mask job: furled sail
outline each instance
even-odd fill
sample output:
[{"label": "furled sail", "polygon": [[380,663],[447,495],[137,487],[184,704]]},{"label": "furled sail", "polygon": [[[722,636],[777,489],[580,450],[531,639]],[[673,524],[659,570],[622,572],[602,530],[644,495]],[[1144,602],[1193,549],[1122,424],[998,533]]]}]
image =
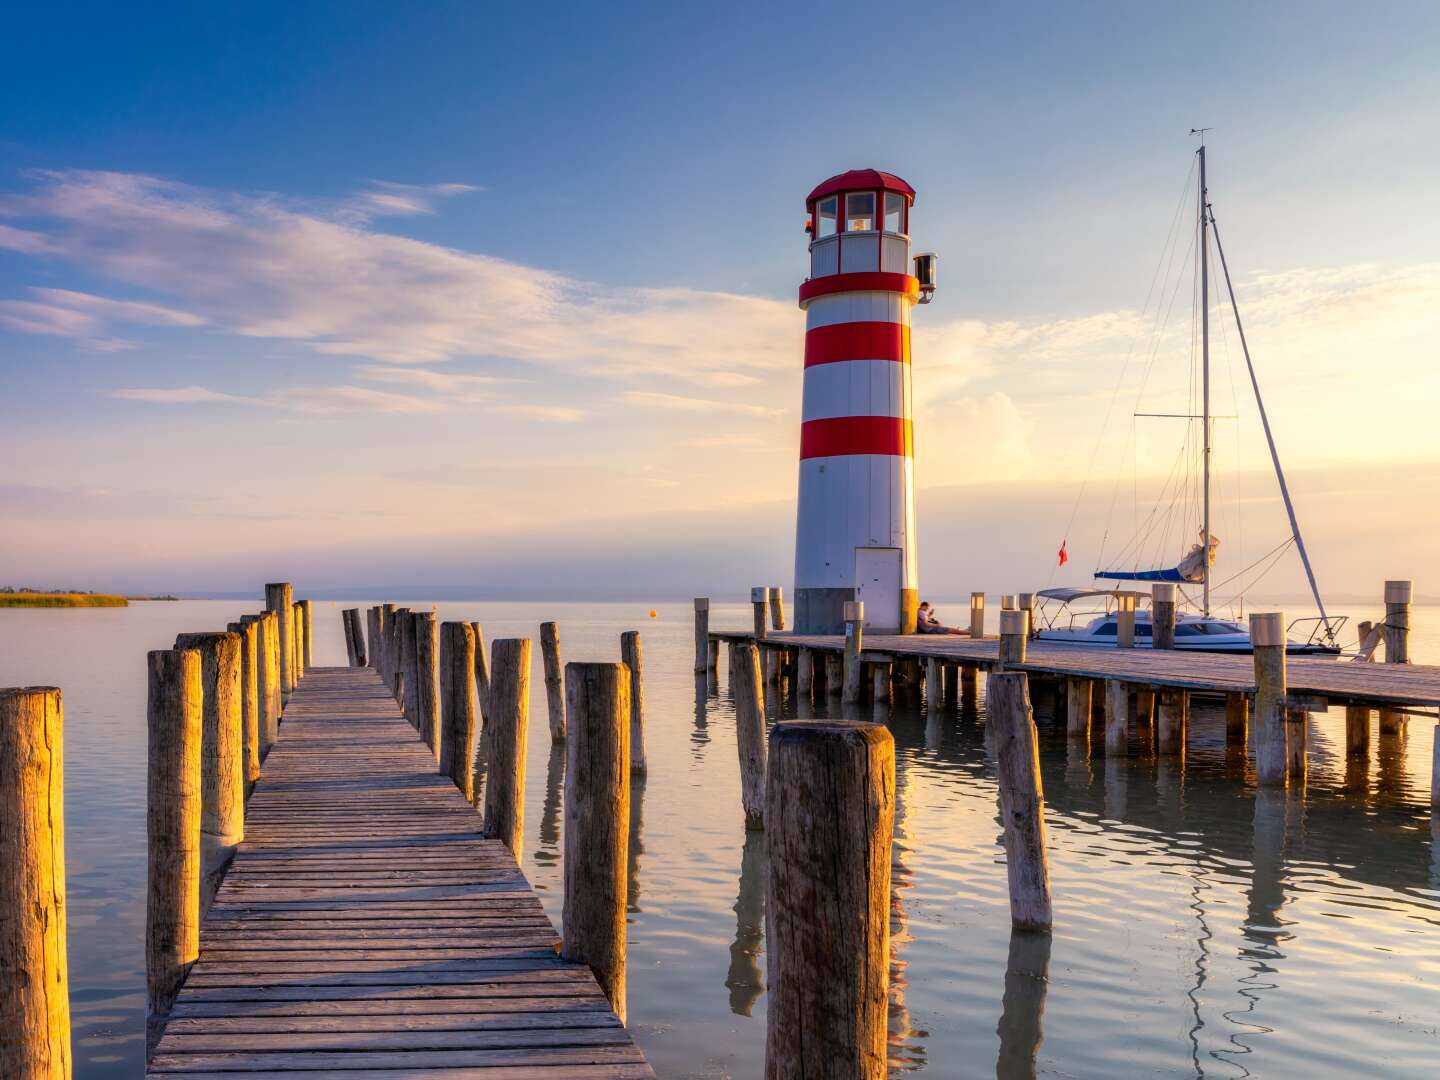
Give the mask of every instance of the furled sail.
[{"label": "furled sail", "polygon": [[[1203,542],[1194,544],[1177,566],[1163,569],[1124,571],[1096,571],[1094,577],[1100,579],[1184,583],[1198,584],[1204,582],[1205,570]],[[1210,538],[1210,565],[1214,566],[1216,550],[1220,539],[1212,534]]]}]

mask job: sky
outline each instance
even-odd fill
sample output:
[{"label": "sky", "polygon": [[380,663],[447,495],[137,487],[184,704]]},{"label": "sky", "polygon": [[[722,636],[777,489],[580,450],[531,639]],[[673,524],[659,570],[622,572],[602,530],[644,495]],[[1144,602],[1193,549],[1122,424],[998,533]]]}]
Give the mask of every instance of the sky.
[{"label": "sky", "polygon": [[[803,196],[821,179],[854,166],[892,170],[915,185],[914,246],[940,253],[940,292],[913,317],[921,587],[940,595],[1080,582],[1109,559],[1179,558],[1187,535],[1194,425],[1132,414],[1194,411],[1190,242],[1195,126],[1208,126],[1209,186],[1267,407],[1323,587],[1377,598],[1384,577],[1423,577],[1437,515],[1440,277],[1433,181],[1440,163],[1440,68],[1432,62],[1440,9],[1427,4],[964,4],[901,12],[872,5],[555,5],[535,10],[470,4],[33,5],[8,12],[0,55],[0,459],[0,582],[124,590],[234,591],[286,576],[313,594],[380,587],[462,595],[680,597],[790,578],[804,322],[795,293],[807,270]],[[1216,295],[1216,410],[1217,529],[1230,572],[1242,572],[1288,535],[1233,327],[1223,327]],[[1285,552],[1258,589],[1297,589],[1298,562]]]}]

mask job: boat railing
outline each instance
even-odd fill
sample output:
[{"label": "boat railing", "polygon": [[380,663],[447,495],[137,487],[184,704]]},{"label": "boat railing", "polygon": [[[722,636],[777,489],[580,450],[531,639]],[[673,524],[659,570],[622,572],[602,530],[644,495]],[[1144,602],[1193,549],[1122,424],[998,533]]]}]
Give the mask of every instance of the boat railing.
[{"label": "boat railing", "polygon": [[1286,632],[1287,637],[1294,637],[1297,627],[1306,633],[1305,645],[1338,645],[1339,632],[1349,620],[1349,616],[1332,616],[1328,618],[1320,616],[1296,618],[1288,626]]}]

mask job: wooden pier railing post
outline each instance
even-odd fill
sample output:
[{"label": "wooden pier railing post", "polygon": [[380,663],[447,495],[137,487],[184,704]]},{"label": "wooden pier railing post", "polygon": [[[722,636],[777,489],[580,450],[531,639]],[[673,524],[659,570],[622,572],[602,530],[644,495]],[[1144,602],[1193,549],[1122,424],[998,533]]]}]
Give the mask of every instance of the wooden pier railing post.
[{"label": "wooden pier railing post", "polygon": [[1152,586],[1152,649],[1173,650],[1175,645],[1177,618],[1176,586],[1172,583],[1157,583]]},{"label": "wooden pier railing post", "polygon": [[1249,696],[1243,692],[1229,692],[1226,699],[1226,746],[1243,748],[1247,744],[1249,721]]},{"label": "wooden pier railing post", "polygon": [[988,716],[995,738],[1000,811],[1004,834],[1012,925],[1019,930],[1048,930],[1053,922],[1046,856],[1043,792],[1038,759],[1038,742],[1028,690],[1027,675],[1009,672],[993,675],[988,682]]},{"label": "wooden pier railing post", "polygon": [[[393,690],[398,684],[394,676],[405,671],[404,641],[407,633],[406,627],[410,620],[409,608],[397,607],[394,611],[387,645],[388,667],[388,676],[387,683]],[[404,709],[404,701],[402,697],[397,696],[397,703]]]},{"label": "wooden pier railing post", "polygon": [[863,663],[860,658],[863,647],[863,629],[864,607],[863,601],[845,601],[844,606],[845,635],[843,669],[844,682],[842,702],[846,704],[858,703],[862,696]]},{"label": "wooden pier railing post", "polygon": [[557,623],[545,622],[540,625],[540,637],[547,703],[548,722],[552,741],[564,741],[567,736],[567,693],[564,680]]},{"label": "wooden pier railing post", "polygon": [[730,682],[736,710],[737,738],[741,784],[741,799],[747,831],[764,829],[765,786],[766,782],[766,734],[763,687],[758,647],[745,642],[732,648]]},{"label": "wooden pier railing post", "polygon": [[[306,599],[299,602],[303,616],[302,655],[302,661],[301,668],[302,672],[308,671],[313,665],[313,600]],[[362,656],[362,667],[364,647],[363,638],[359,636],[358,615],[358,609],[356,609],[357,624],[356,629],[358,648]]]},{"label": "wooden pier railing post", "polygon": [[1129,685],[1122,680],[1108,679],[1104,682],[1105,750],[1107,756],[1123,756],[1128,750]]},{"label": "wooden pier railing post", "polygon": [[417,732],[420,732],[418,695],[419,693],[419,676],[417,650],[418,624],[421,613],[407,612],[401,624],[401,649],[404,693],[403,710],[407,719]]},{"label": "wooden pier railing post", "polygon": [[1073,677],[1067,680],[1066,700],[1067,706],[1067,735],[1074,737],[1089,737],[1093,707],[1092,697],[1095,681],[1089,678]]},{"label": "wooden pier railing post", "polygon": [[1016,596],[1013,594],[1004,594],[1001,598],[1001,610],[1016,610]]},{"label": "wooden pier railing post", "polygon": [[[1385,644],[1385,664],[1409,664],[1409,636],[1411,621],[1410,611],[1413,588],[1412,582],[1407,580],[1387,580],[1384,587],[1385,617],[1383,637]],[[1379,718],[1379,730],[1382,735],[1401,733],[1405,729],[1406,713],[1398,710],[1381,708]]]},{"label": "wooden pier railing post", "polygon": [[202,860],[201,913],[203,917],[244,835],[244,770],[240,688],[241,668],[239,636],[228,632],[178,634],[174,649],[198,651],[201,663],[202,717],[201,783],[201,854]]},{"label": "wooden pier railing post", "polygon": [[293,641],[294,633],[293,589],[290,583],[270,583],[265,586],[266,608],[275,611],[278,617],[278,643],[280,666],[280,684],[282,708],[293,690],[295,683],[293,667],[294,657]]},{"label": "wooden pier railing post", "polygon": [[767,1078],[836,1077],[877,1080],[887,1075],[887,1033],[891,903],[891,856],[895,793],[894,739],[883,725],[837,722],[777,723],[771,738],[766,808],[769,867],[766,896],[769,1001],[766,1052]]},{"label": "wooden pier railing post", "polygon": [[570,729],[568,733],[564,807],[564,882],[562,958],[589,965],[606,997],[623,1023],[626,1016],[626,928],[628,832],[630,813],[629,723],[628,683],[621,664],[571,662],[565,669],[566,700]]},{"label": "wooden pier railing post", "polygon": [[153,1053],[181,985],[199,953],[201,854],[201,773],[203,696],[200,654],[195,650],[152,651],[148,655],[148,696],[147,847],[146,972],[147,1058]]},{"label": "wooden pier railing post", "polygon": [[0,688],[0,1024],[0,1076],[22,1080],[68,1080],[72,1074],[67,955],[67,914],[64,859],[63,718],[60,690],[52,687]]},{"label": "wooden pier railing post", "polygon": [[1255,677],[1257,685],[1254,708],[1255,753],[1257,782],[1263,785],[1283,786],[1287,783],[1286,650],[1284,615],[1277,613],[1252,613],[1249,618]]},{"label": "wooden pier railing post", "polygon": [[416,669],[418,681],[416,698],[417,706],[417,726],[423,740],[435,756],[437,764],[440,756],[440,709],[438,627],[434,612],[422,612],[416,618]]},{"label": "wooden pier railing post", "polygon": [[[352,614],[353,634],[356,650],[356,666],[363,667],[368,666],[368,658],[365,631],[362,621],[360,610],[356,608],[351,610]],[[309,613],[307,609],[307,641],[310,631]]]},{"label": "wooden pier railing post", "polygon": [[785,614],[782,586],[769,586],[769,598],[771,626],[775,631],[782,632],[786,629]]},{"label": "wooden pier railing post", "polygon": [[621,660],[629,669],[630,689],[630,761],[632,771],[644,773],[647,769],[645,730],[645,700],[643,680],[643,652],[640,631],[626,631],[621,636]]},{"label": "wooden pier railing post", "polygon": [[281,671],[280,628],[282,621],[277,611],[268,610],[262,613],[266,627],[267,657],[265,666],[267,671],[270,708],[262,727],[262,755],[267,754],[279,737],[279,729],[283,714],[284,698]]},{"label": "wooden pier railing post", "polygon": [[292,639],[292,648],[293,652],[292,663],[292,690],[298,687],[305,674],[305,668],[303,656],[304,622],[304,611],[299,600],[292,603],[293,634]]},{"label": "wooden pier railing post", "polygon": [[755,640],[759,642],[767,636],[767,623],[769,603],[769,591],[767,587],[760,586],[751,588],[751,600],[753,612],[753,632]]},{"label": "wooden pier railing post", "polygon": [[[485,836],[503,842],[519,862],[523,852],[524,795],[531,657],[531,640],[526,639],[498,639],[493,644],[493,667],[491,673],[491,712],[487,722],[487,772],[485,781],[483,827]],[[623,852],[620,867],[625,865]]]},{"label": "wooden pier railing post", "polygon": [[1116,597],[1116,622],[1117,648],[1135,648],[1136,601],[1135,594],[1128,592],[1119,592]]},{"label": "wooden pier railing post", "polygon": [[475,661],[475,634],[469,623],[461,621],[447,621],[441,626],[440,659],[441,695],[443,718],[440,745],[439,772],[450,777],[469,802],[474,802],[473,774],[471,765],[472,749],[476,733],[476,716],[473,680]]},{"label": "wooden pier railing post", "polygon": [[473,633],[475,645],[475,656],[474,677],[476,696],[477,718],[481,728],[487,715],[490,687],[490,660],[482,625],[477,621],[472,621],[470,625]]},{"label": "wooden pier railing post", "polygon": [[374,669],[378,668],[377,642],[379,638],[380,607],[371,605],[366,612],[366,633],[368,666]]},{"label": "wooden pier railing post", "polygon": [[710,670],[708,659],[709,651],[709,598],[696,597],[694,601],[695,645],[695,659],[694,674],[703,674]]},{"label": "wooden pier railing post", "polygon": [[238,635],[241,642],[241,707],[244,774],[247,788],[258,780],[261,774],[261,749],[259,739],[258,627],[254,622],[243,619],[239,622],[228,624],[227,630]]},{"label": "wooden pier railing post", "polygon": [[273,620],[268,612],[242,616],[240,624],[253,626],[255,638],[255,691],[257,724],[256,741],[256,755],[261,763],[278,735],[278,675],[274,670],[276,659],[271,643]]},{"label": "wooden pier railing post", "polygon": [[1189,693],[1182,689],[1162,689],[1159,695],[1157,734],[1157,752],[1163,756],[1183,756],[1186,744],[1188,717]]},{"label": "wooden pier railing post", "polygon": [[1000,616],[1000,644],[998,652],[998,670],[1003,670],[1025,662],[1029,627],[1029,611],[1017,609],[1002,609]]},{"label": "wooden pier railing post", "polygon": [[970,607],[970,634],[973,639],[978,640],[984,638],[985,606],[985,592],[972,592]]},{"label": "wooden pier railing post", "polygon": [[354,629],[350,609],[341,610],[342,628],[346,648],[347,666],[353,667],[357,666],[358,653],[354,633]]},{"label": "wooden pier railing post", "polygon": [[387,687],[391,682],[391,675],[393,671],[393,652],[395,624],[397,608],[393,603],[386,603],[382,605],[381,617],[379,655],[379,669]]}]

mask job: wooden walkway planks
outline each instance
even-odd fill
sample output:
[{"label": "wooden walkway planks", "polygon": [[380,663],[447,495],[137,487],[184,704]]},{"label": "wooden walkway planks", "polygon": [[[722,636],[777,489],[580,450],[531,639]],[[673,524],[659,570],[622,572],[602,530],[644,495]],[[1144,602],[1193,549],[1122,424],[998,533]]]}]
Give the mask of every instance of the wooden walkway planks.
[{"label": "wooden walkway planks", "polygon": [[[1247,655],[1109,648],[1044,643],[1032,640],[1027,645],[1027,662],[1014,668],[1039,674],[1118,680],[1153,686],[1168,686],[1196,690],[1256,692],[1252,656]],[[1365,663],[1310,657],[1290,657],[1287,661],[1287,682],[1290,693],[1322,696],[1338,704],[1440,706],[1440,667],[1430,665]],[[965,636],[939,635],[865,635],[864,653],[926,658],[936,656],[948,662],[969,663],[988,668],[996,662],[999,640],[990,638],[978,641]],[[843,653],[844,637],[836,635],[803,635],[777,631],[764,639],[773,646]],[[710,638],[728,642],[753,640],[753,633],[743,631],[711,631]]]},{"label": "wooden walkway planks", "polygon": [[507,849],[478,835],[479,818],[402,716],[373,671],[359,668],[312,669],[286,707],[284,727],[247,809],[245,839],[201,928],[201,958],[190,973],[146,1074],[172,1080],[231,1077],[347,1078],[621,1080],[655,1076],[586,967],[559,960],[557,934]]}]

